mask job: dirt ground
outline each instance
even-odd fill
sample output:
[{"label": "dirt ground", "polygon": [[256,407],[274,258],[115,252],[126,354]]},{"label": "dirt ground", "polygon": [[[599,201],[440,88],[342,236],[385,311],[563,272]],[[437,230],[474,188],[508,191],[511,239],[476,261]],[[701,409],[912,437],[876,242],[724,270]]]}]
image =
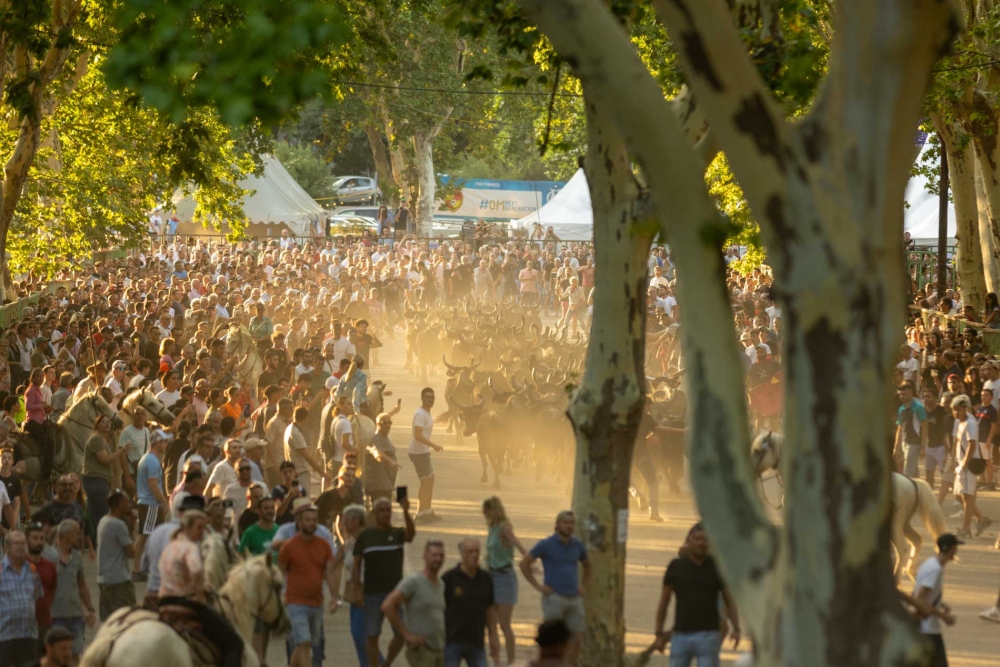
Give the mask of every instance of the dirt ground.
[{"label": "dirt ground", "polygon": [[[626,605],[628,651],[635,654],[650,644],[663,573],[689,527],[697,520],[697,511],[690,497],[667,497],[664,492],[660,507],[665,523],[652,523],[643,512],[633,511],[629,524]],[[960,560],[946,568],[944,600],[951,604],[959,620],[956,626],[946,630],[945,639],[952,667],[983,667],[996,665],[1000,639],[1000,627],[979,619],[976,614],[994,602],[1000,582],[1000,553],[991,547],[998,533],[995,526],[960,550]],[[444,520],[429,527],[419,527],[415,543],[406,553],[406,574],[421,568],[421,547],[427,538],[443,539],[448,547],[445,568],[456,565],[458,539],[476,535],[485,541],[486,529],[479,508],[482,500],[493,493],[492,486],[480,483],[480,466],[474,437],[459,443],[453,435],[445,435],[443,426],[437,426],[433,438],[445,451],[434,455],[436,482],[434,507]],[[514,474],[501,477],[501,494],[516,531],[529,549],[535,541],[551,533],[556,512],[570,506],[569,488],[550,479],[534,481],[533,475]],[[419,392],[423,384],[403,369],[402,342],[387,341],[378,365],[369,372],[370,379],[383,379],[394,394],[391,406],[401,397],[404,405],[391,438],[399,451],[405,454],[412,415],[419,405]],[[533,655],[534,626],[540,619],[540,597],[521,577],[519,602],[513,615],[520,659]],[[353,665],[356,659],[348,625],[346,609],[325,619],[327,665]],[[272,667],[286,665],[283,637],[271,640],[267,663]],[[411,465],[404,455],[398,482],[409,486],[411,498],[416,496],[417,480]],[[1000,493],[985,493],[980,501],[989,515],[1000,518]],[[438,375],[426,383],[437,390],[440,402],[433,412],[443,412],[444,379]],[[96,601],[96,563],[87,563],[87,576]],[[723,664],[730,664],[739,654],[727,644]],[[654,655],[650,664],[656,667],[667,667],[667,656]],[[945,516],[954,514],[958,507],[954,500],[946,500]],[[776,500],[781,490],[767,486],[770,499]],[[926,542],[920,559],[933,554]],[[948,519],[953,530],[960,526],[960,519]],[[383,646],[391,635],[386,622]],[[397,508],[394,523],[402,521]],[[746,639],[739,649],[750,649]],[[403,655],[396,664],[405,665]]]}]

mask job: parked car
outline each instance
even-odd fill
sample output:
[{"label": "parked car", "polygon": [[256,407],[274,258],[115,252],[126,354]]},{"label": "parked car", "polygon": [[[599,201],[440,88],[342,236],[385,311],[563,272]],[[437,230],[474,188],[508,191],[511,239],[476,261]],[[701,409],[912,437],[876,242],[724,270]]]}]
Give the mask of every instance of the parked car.
[{"label": "parked car", "polygon": [[354,207],[350,206],[342,206],[336,208],[333,213],[334,216],[357,216],[369,218],[377,220],[379,206],[374,206],[369,207],[363,206],[358,206]]},{"label": "parked car", "polygon": [[330,218],[327,225],[327,236],[361,236],[366,229],[374,235],[376,235],[378,226],[375,219],[359,216],[335,215]]},{"label": "parked car", "polygon": [[333,183],[334,195],[333,201],[335,205],[352,204],[376,204],[381,198],[381,193],[374,178],[359,176],[336,177]]}]

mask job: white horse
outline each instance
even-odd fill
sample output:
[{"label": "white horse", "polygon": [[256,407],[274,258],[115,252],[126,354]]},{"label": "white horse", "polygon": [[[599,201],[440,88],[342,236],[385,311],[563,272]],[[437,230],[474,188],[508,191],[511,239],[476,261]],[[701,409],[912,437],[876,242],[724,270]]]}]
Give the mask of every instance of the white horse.
[{"label": "white horse", "polygon": [[[898,582],[903,570],[914,580],[917,568],[917,559],[923,540],[919,532],[912,527],[911,521],[918,511],[925,526],[935,540],[947,530],[945,517],[931,487],[924,480],[910,478],[894,471],[891,475],[891,489],[893,506],[891,520],[891,540],[897,555],[894,574]],[[779,469],[783,436],[770,432],[764,432],[756,438],[752,446],[752,458],[758,478],[765,471]],[[904,562],[907,552],[908,562]]]},{"label": "white horse", "polygon": [[[202,638],[177,632],[172,626],[162,622],[157,612],[136,608],[125,608],[114,613],[102,624],[95,638],[81,659],[81,667],[207,667],[216,665],[213,654]],[[282,598],[283,576],[269,553],[256,557],[234,567],[219,594],[210,604],[235,627],[244,641],[243,667],[258,667],[260,663],[251,642],[257,619],[276,631],[287,623]]]},{"label": "white horse", "polygon": [[[113,427],[120,428],[121,422],[109,405],[99,394],[91,392],[74,401],[58,419],[48,427],[48,434],[54,444],[53,470],[60,475],[71,472],[80,472],[82,459],[86,443],[94,431],[95,422],[99,414],[112,419]],[[41,481],[41,446],[32,439],[26,432],[18,434],[11,432],[22,449],[23,460],[21,476],[28,481]]]},{"label": "white horse", "polygon": [[241,325],[231,325],[226,338],[226,350],[228,357],[238,359],[237,363],[233,370],[233,374],[242,385],[249,384],[251,388],[255,388],[257,380],[264,367],[263,359],[252,336],[246,328]]},{"label": "white horse", "polygon": [[127,425],[132,425],[134,421],[134,411],[136,407],[141,407],[156,421],[165,426],[171,426],[174,420],[174,416],[167,407],[161,403],[147,386],[141,389],[132,390],[122,401],[119,413]]}]

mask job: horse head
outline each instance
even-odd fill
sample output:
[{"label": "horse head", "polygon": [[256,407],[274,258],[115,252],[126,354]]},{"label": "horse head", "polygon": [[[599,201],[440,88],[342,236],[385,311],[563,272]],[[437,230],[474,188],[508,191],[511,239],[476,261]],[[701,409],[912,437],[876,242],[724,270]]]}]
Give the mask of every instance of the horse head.
[{"label": "horse head", "polygon": [[757,476],[770,469],[777,469],[780,463],[781,456],[782,436],[771,431],[767,431],[758,435],[754,440],[751,447],[751,459]]},{"label": "horse head", "polygon": [[170,426],[174,420],[174,416],[156,397],[148,387],[143,389],[139,402],[139,407],[142,407],[147,413],[151,415],[161,424],[165,426]]}]

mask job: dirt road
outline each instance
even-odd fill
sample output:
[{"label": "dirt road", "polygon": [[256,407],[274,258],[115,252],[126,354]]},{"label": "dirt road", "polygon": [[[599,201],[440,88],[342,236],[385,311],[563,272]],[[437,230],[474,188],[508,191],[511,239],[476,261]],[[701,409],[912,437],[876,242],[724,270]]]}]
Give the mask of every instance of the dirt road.
[{"label": "dirt road", "polygon": [[[1000,553],[991,548],[998,531],[994,528],[962,549],[959,561],[947,567],[944,599],[952,605],[959,623],[945,632],[952,667],[983,667],[996,665],[1000,639],[1000,627],[977,618],[978,612],[994,602],[1000,582]],[[626,604],[629,652],[638,653],[652,641],[653,620],[664,570],[690,526],[698,519],[691,499],[663,497],[660,507],[665,523],[651,523],[642,512],[634,512],[629,524]],[[445,520],[428,527],[419,527],[415,545],[406,552],[406,573],[422,568],[421,555],[423,542],[429,538],[443,539],[448,548],[445,568],[456,565],[458,539],[471,535],[485,539],[486,530],[480,511],[480,501],[493,493],[492,486],[480,483],[480,466],[474,438],[460,443],[437,426],[433,439],[446,450],[434,456],[436,483],[434,508]],[[552,531],[555,514],[570,505],[570,489],[547,478],[536,483],[532,475],[519,475],[502,476],[502,496],[519,537],[529,546]],[[384,379],[396,398],[403,398],[403,409],[390,436],[399,451],[406,452],[412,415],[419,405],[419,392],[423,384],[403,369],[402,342],[389,340],[381,351],[381,363],[370,371],[370,379]],[[540,619],[539,595],[521,578],[520,600],[513,617],[519,644],[518,658],[532,655],[534,626]],[[356,659],[349,632],[347,613],[326,616],[326,665],[354,665]],[[417,478],[404,454],[398,483],[409,485],[411,498],[416,496]],[[284,641],[280,638],[271,642],[267,663],[272,667],[285,665]],[[1000,493],[987,493],[982,500],[988,514],[1000,518]],[[428,384],[437,390],[440,403],[433,412],[443,412],[444,378],[432,377]],[[96,565],[88,564],[87,575],[96,600]],[[656,654],[650,665],[666,667],[668,658]],[[958,505],[949,499],[944,507],[946,515],[954,514]],[[727,647],[724,663],[729,664],[738,654]],[[925,544],[920,558],[930,557],[932,550]],[[952,530],[958,526],[958,519],[948,519]],[[382,640],[390,636],[387,623]],[[749,649],[745,639],[740,649]],[[402,521],[397,511],[394,522]]]}]

